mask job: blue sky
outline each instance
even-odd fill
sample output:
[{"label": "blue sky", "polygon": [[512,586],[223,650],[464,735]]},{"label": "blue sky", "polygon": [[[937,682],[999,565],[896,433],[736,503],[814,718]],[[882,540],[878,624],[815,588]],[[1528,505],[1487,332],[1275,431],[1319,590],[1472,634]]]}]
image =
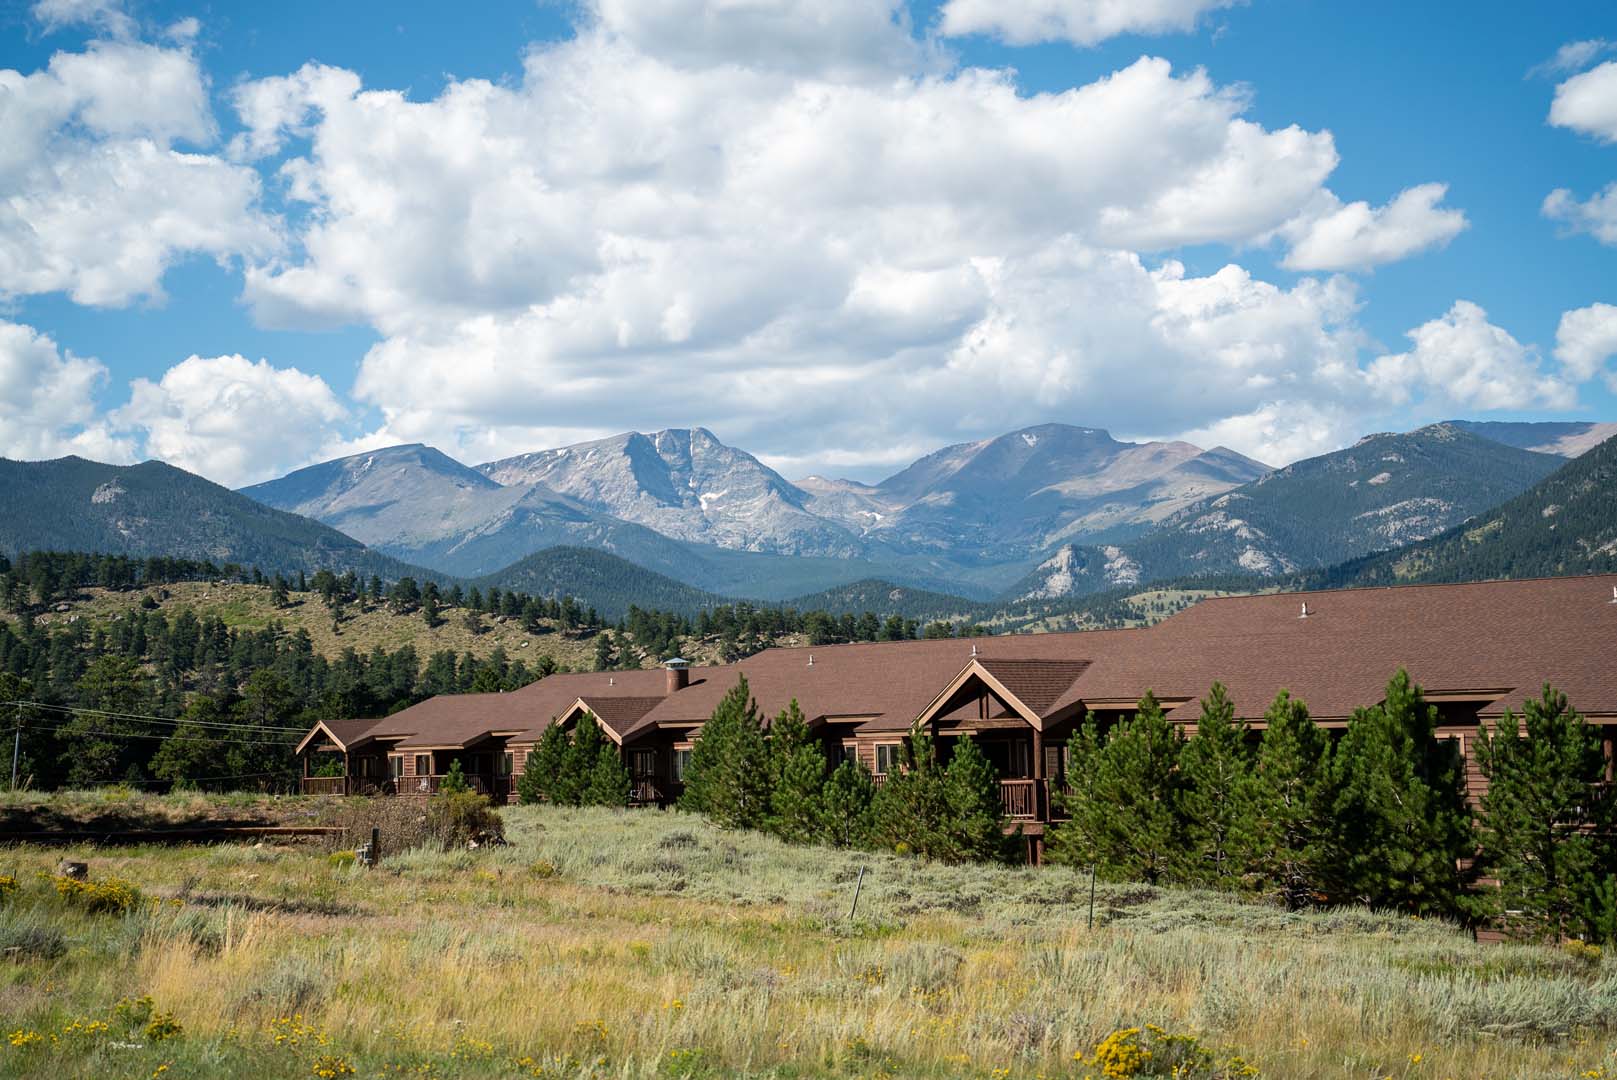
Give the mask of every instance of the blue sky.
[{"label": "blue sky", "polygon": [[[0,65],[27,83],[0,85],[0,134],[51,166],[0,162],[0,181],[25,207],[0,223],[2,454],[164,458],[228,483],[246,483],[324,456],[417,439],[473,461],[631,428],[701,424],[784,470],[874,476],[939,445],[1049,419],[1232,446],[1274,462],[1344,444],[1363,432],[1451,417],[1617,420],[1617,219],[1617,199],[1597,201],[1617,175],[1616,51],[1617,17],[1607,3],[1469,4],[1462,24],[1445,4],[1160,0],[1161,25],[1097,26],[1091,0],[912,1],[904,28],[870,20],[871,2],[756,0],[479,4],[473,17],[444,5],[189,4],[46,0],[0,13]],[[1132,77],[1126,99],[1039,111],[964,90],[974,68],[994,73],[1023,103]],[[1354,243],[1319,222],[1361,200],[1371,218]],[[1447,189],[1396,220],[1379,212],[1403,192],[1430,183]],[[1245,160],[1253,171],[1215,199],[1197,194]],[[1551,123],[1558,88],[1577,80],[1577,108]],[[433,109],[483,79],[493,96]],[[314,87],[306,63],[356,78]],[[1557,68],[1556,52],[1576,41],[1597,43]],[[249,122],[242,101],[257,88],[265,111]],[[859,153],[881,160],[861,191]],[[1545,212],[1558,188],[1578,213]],[[1256,125],[1262,149],[1243,148],[1243,125]],[[982,156],[1005,161],[1004,189]],[[395,204],[407,227],[370,209]]]}]

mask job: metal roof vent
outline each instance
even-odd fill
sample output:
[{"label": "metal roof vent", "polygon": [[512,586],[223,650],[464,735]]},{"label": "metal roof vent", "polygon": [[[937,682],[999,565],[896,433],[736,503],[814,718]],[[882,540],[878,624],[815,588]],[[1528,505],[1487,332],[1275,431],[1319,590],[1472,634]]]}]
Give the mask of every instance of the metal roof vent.
[{"label": "metal roof vent", "polygon": [[807,666],[811,667],[814,666],[814,658],[812,653],[809,653],[808,657]]},{"label": "metal roof vent", "polygon": [[662,666],[674,670],[690,667],[690,661],[684,658],[676,656],[665,660]]},{"label": "metal roof vent", "polygon": [[1298,618],[1303,619],[1309,618],[1313,613],[1310,611],[1306,601],[1302,601],[1301,612]]},{"label": "metal roof vent", "polygon": [[1612,599],[1608,602],[1612,604],[1617,604],[1617,586],[1613,586],[1613,594]]},{"label": "metal roof vent", "polygon": [[971,656],[975,659],[978,655],[978,649],[975,643],[972,646]]},{"label": "metal roof vent", "polygon": [[609,686],[615,686],[615,676],[609,676]]}]

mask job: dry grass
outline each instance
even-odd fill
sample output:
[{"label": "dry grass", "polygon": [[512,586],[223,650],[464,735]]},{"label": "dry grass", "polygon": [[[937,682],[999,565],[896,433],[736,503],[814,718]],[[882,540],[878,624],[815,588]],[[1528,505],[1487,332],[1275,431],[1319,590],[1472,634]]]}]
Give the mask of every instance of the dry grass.
[{"label": "dry grass", "polygon": [[[1084,1077],[1075,1060],[1116,1028],[1152,1022],[1252,1060],[1266,1077],[1561,1078],[1617,1065],[1617,965],[1545,948],[1476,945],[1452,926],[1360,911],[1295,915],[1214,895],[1101,885],[1095,929],[1086,929],[1089,881],[1072,870],[933,866],[895,857],[791,848],[765,837],[722,833],[685,814],[515,808],[506,812],[511,847],[475,852],[410,851],[369,872],[311,850],[242,847],[82,850],[96,876],[120,877],[163,899],[121,919],[65,909],[34,876],[64,853],[15,849],[0,854],[0,874],[16,872],[23,885],[0,913],[0,941],[33,942],[36,951],[0,968],[0,1012],[7,1030],[58,1034],[56,1045],[0,1046],[0,1076],[149,1076],[166,1061],[166,1076],[308,1076],[337,1058],[371,1077],[391,1067],[428,1068],[428,1075]],[[62,1034],[75,1022],[112,1018],[117,1000],[147,995],[184,1027],[174,1040]],[[857,917],[847,914],[858,866],[868,868]]]}]

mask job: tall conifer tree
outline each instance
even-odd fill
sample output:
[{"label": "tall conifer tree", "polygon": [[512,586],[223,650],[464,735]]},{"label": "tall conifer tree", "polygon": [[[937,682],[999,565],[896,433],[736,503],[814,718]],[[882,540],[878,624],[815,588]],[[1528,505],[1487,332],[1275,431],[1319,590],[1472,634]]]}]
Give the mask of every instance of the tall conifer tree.
[{"label": "tall conifer tree", "polygon": [[1005,830],[1006,819],[1000,797],[999,778],[993,767],[972,738],[960,738],[944,771],[945,830],[939,846],[944,850],[938,857],[955,862],[1008,859],[1017,849],[1016,837],[1007,837]]},{"label": "tall conifer tree", "polygon": [[816,835],[820,841],[834,847],[851,847],[863,845],[869,836],[871,821],[871,809],[876,790],[869,770],[859,761],[843,761],[832,772],[822,789]]},{"label": "tall conifer tree", "polygon": [[1115,880],[1142,880],[1154,883],[1170,877],[1184,846],[1184,828],[1178,810],[1183,779],[1177,768],[1184,737],[1166,718],[1155,696],[1148,691],[1133,718],[1120,723],[1102,743],[1090,717],[1077,741],[1078,767],[1083,770],[1066,802],[1071,821],[1053,830],[1051,860],[1094,865],[1099,875]]},{"label": "tall conifer tree", "polygon": [[1562,694],[1545,685],[1539,698],[1525,701],[1521,719],[1508,709],[1492,733],[1480,726],[1475,747],[1482,772],[1488,779],[1488,792],[1482,799],[1481,839],[1483,867],[1500,881],[1498,891],[1485,895],[1497,910],[1519,913],[1528,930],[1544,936],[1602,936],[1604,928],[1594,925],[1605,868],[1601,841],[1612,824],[1611,797],[1604,787],[1605,763],[1594,732]]},{"label": "tall conifer tree", "polygon": [[1188,881],[1224,888],[1231,887],[1242,871],[1236,850],[1238,833],[1247,814],[1253,757],[1246,741],[1247,725],[1235,723],[1233,705],[1223,684],[1215,682],[1208,696],[1203,700],[1195,734],[1185,742],[1179,761],[1184,784],[1180,792],[1180,813],[1185,823],[1185,857],[1180,876]]},{"label": "tall conifer tree", "polygon": [[1265,892],[1282,900],[1292,910],[1311,904],[1321,888],[1328,852],[1328,816],[1330,812],[1329,743],[1326,734],[1311,718],[1306,705],[1282,689],[1266,711],[1263,733],[1233,840],[1239,862]]},{"label": "tall conifer tree", "polygon": [[1334,870],[1339,898],[1420,913],[1451,913],[1459,910],[1465,885],[1457,861],[1474,853],[1474,833],[1464,793],[1462,765],[1456,745],[1436,741],[1437,712],[1402,668],[1389,683],[1382,704],[1357,710],[1333,759],[1335,849]]},{"label": "tall conifer tree", "polygon": [[818,831],[821,809],[821,793],[826,781],[827,763],[822,746],[810,734],[795,697],[772,723],[770,731],[770,748],[772,780],[770,826],[783,839],[797,843],[809,843]]},{"label": "tall conifer tree", "polygon": [[686,775],[686,785],[681,804],[704,813],[723,828],[756,828],[765,823],[769,811],[770,767],[768,748],[757,707],[744,674],[717,706],[711,718],[704,725],[694,747]]}]

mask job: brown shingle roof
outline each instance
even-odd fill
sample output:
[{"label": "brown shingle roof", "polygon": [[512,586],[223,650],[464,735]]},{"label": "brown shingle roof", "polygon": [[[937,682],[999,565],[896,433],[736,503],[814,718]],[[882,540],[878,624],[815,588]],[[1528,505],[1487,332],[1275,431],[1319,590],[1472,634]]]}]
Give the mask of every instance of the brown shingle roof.
[{"label": "brown shingle roof", "polygon": [[[1586,713],[1617,716],[1617,605],[1609,603],[1614,576],[1383,588],[1220,598],[1201,602],[1151,629],[1148,641],[1123,648],[1096,648],[1092,665],[1055,705],[1138,696],[1147,687],[1166,697],[1200,697],[1215,679],[1224,682],[1241,716],[1256,718],[1280,688],[1291,689],[1321,718],[1345,718],[1357,707],[1378,703],[1390,676],[1402,666],[1429,692],[1506,691],[1516,700],[1549,679]],[[1174,712],[1175,718],[1194,718],[1200,708],[1193,700]],[[1310,615],[1300,618],[1306,600]]]},{"label": "brown shingle roof", "polygon": [[1090,660],[1045,660],[985,658],[978,658],[977,663],[1029,708],[1042,717],[1050,712],[1050,708],[1073,684],[1090,665]]},{"label": "brown shingle roof", "polygon": [[[669,696],[662,670],[554,675],[511,694],[442,696],[374,723],[362,737],[403,734],[419,745],[465,743],[494,730],[522,731],[514,742],[531,741],[581,697],[620,735],[630,737],[659,725],[701,723],[742,674],[765,716],[774,716],[795,697],[809,720],[858,719],[862,730],[904,730],[974,658],[1030,707],[1049,717],[1073,706],[1135,700],[1149,688],[1169,701],[1190,699],[1172,715],[1193,720],[1213,680],[1224,682],[1241,717],[1257,718],[1279,689],[1290,689],[1321,719],[1340,718],[1381,699],[1387,679],[1402,666],[1430,693],[1477,691],[1503,698],[1483,710],[1487,716],[1532,694],[1548,679],[1587,715],[1617,718],[1617,604],[1610,603],[1617,575],[1233,597],[1205,600],[1152,628],[766,650],[735,665],[692,669],[690,686]],[[1311,614],[1299,619],[1304,599]]]},{"label": "brown shingle roof", "polygon": [[662,697],[609,697],[596,695],[583,698],[586,707],[607,727],[621,739],[626,734],[649,712],[662,701]]}]

